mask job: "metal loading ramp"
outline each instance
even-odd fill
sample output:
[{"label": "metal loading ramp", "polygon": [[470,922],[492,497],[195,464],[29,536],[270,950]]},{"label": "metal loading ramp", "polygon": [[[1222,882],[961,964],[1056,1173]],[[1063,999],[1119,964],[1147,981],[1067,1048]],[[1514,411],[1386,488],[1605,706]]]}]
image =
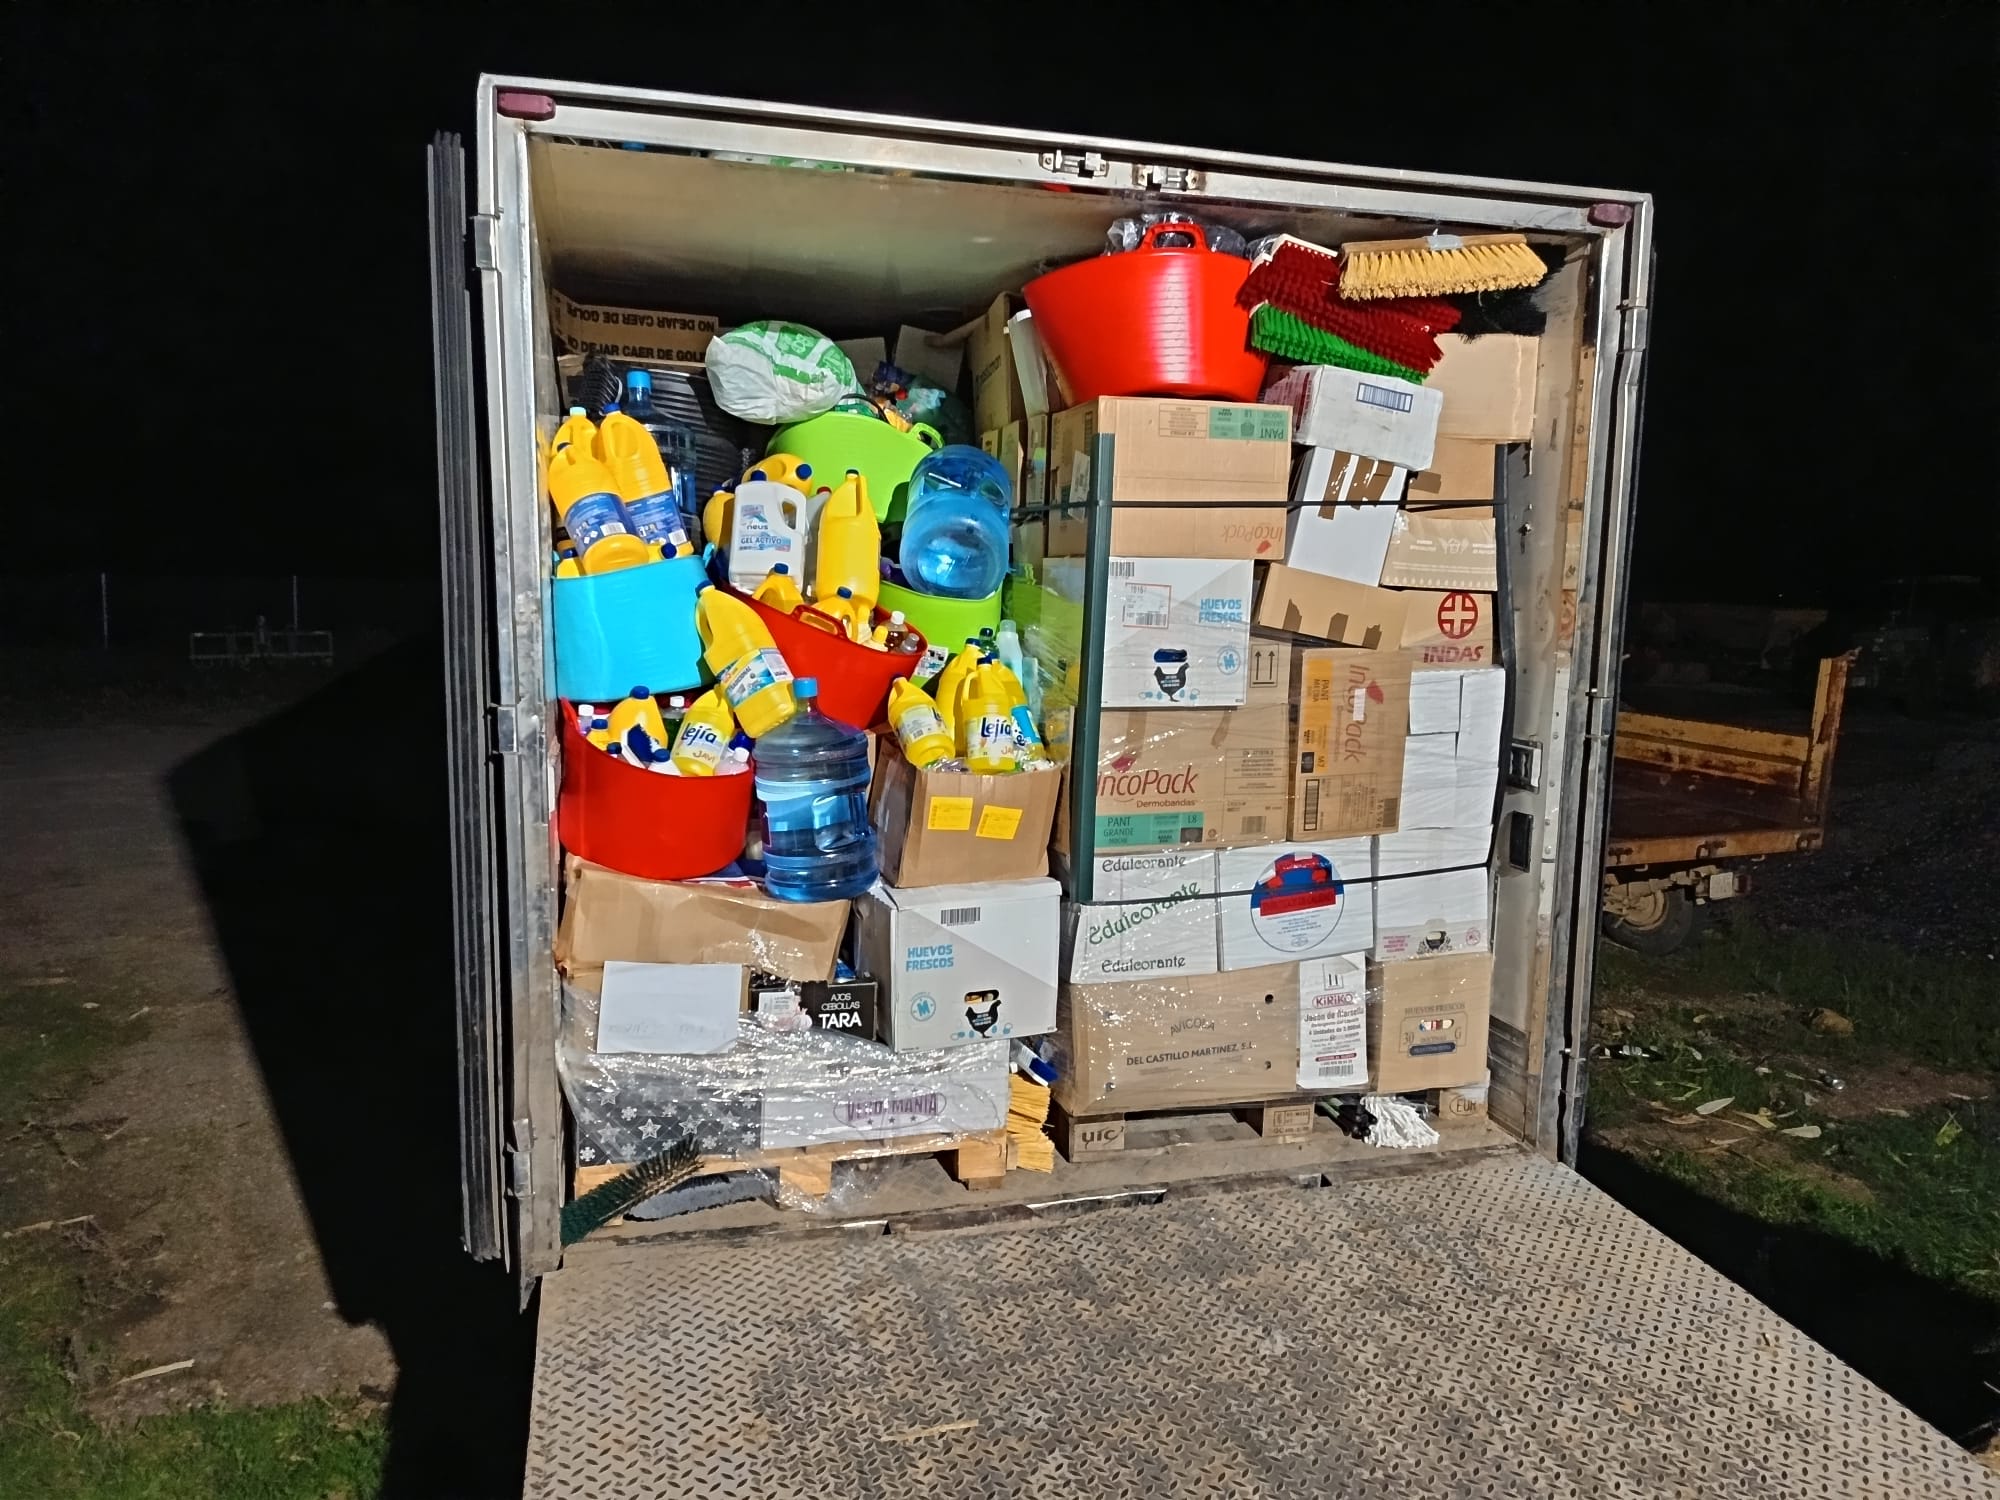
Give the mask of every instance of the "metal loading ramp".
[{"label": "metal loading ramp", "polygon": [[1142,1206],[1052,1208],[1035,1219],[915,1228],[582,1245],[544,1288],[525,1491],[532,1497],[887,1497],[902,1500],[1218,1497],[1645,1496],[1955,1497],[2000,1495],[2000,1486],[1939,1434],[1749,1296],[1564,1168],[1525,1154],[1309,1188],[1269,1186],[1168,1197]]}]

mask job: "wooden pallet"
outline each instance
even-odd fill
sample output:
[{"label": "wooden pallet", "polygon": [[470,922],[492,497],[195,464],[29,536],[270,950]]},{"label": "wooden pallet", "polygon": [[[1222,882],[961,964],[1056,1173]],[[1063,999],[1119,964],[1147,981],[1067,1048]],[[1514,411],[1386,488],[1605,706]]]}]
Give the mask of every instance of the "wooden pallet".
[{"label": "wooden pallet", "polygon": [[[700,1177],[756,1169],[776,1171],[781,1189],[809,1198],[822,1198],[830,1191],[835,1162],[913,1155],[938,1155],[956,1180],[973,1191],[1000,1187],[1006,1170],[1014,1163],[1014,1155],[1004,1129],[970,1135],[930,1134],[888,1139],[834,1142],[813,1146],[704,1157],[694,1176]],[[573,1193],[578,1196],[631,1169],[631,1162],[578,1166],[573,1175]]]},{"label": "wooden pallet", "polygon": [[1118,1153],[1154,1154],[1213,1139],[1219,1110],[1248,1126],[1261,1139],[1277,1142],[1303,1141],[1314,1133],[1316,1100],[1292,1098],[1186,1110],[1135,1113],[1109,1112],[1072,1116],[1058,1105],[1051,1108],[1049,1128],[1058,1149],[1069,1162]]}]

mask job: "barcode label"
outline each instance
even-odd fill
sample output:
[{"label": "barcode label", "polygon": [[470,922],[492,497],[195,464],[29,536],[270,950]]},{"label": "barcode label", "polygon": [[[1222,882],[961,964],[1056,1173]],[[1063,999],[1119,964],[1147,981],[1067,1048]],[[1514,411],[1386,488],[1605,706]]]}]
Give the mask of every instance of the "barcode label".
[{"label": "barcode label", "polygon": [[1264,815],[1244,816],[1240,821],[1240,831],[1245,834],[1264,834],[1266,825],[1266,819]]},{"label": "barcode label", "polygon": [[1137,560],[1122,560],[1114,558],[1109,560],[1109,576],[1113,578],[1131,578],[1137,576]]},{"label": "barcode label", "polygon": [[1319,826],[1320,784],[1316,781],[1308,781],[1305,785],[1303,802],[1302,825],[1307,832],[1316,831]]},{"label": "barcode label", "polygon": [[1129,611],[1125,618],[1125,623],[1136,628],[1165,628],[1169,622],[1169,616],[1163,611]]},{"label": "barcode label", "polygon": [[971,907],[941,909],[939,916],[939,924],[947,927],[978,924],[981,917],[981,909],[976,906]]},{"label": "barcode label", "polygon": [[1362,382],[1357,384],[1355,399],[1360,403],[1400,412],[1409,412],[1413,407],[1414,392],[1395,390]]}]

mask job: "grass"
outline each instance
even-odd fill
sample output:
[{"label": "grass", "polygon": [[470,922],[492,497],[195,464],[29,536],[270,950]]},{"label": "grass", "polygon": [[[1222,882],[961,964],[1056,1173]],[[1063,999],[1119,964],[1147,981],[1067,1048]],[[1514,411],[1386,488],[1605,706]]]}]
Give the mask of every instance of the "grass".
[{"label": "grass", "polygon": [[[1764,1222],[1812,1227],[1982,1297],[2000,1301],[2000,1095],[2000,974],[1979,964],[1737,925],[1670,959],[1649,959],[1606,946],[1599,966],[1598,1041],[1611,1051],[1592,1062],[1588,1126],[1605,1144],[1647,1156],[1655,1170]],[[1810,1018],[1821,1009],[1837,1011],[1853,1031],[1815,1029]],[[1910,1073],[1911,1062],[1958,1076]]]},{"label": "grass", "polygon": [[83,1372],[105,1368],[107,1356],[91,1331],[94,1322],[130,1295],[82,1225],[43,1229],[24,1228],[43,1209],[19,1188],[31,1152],[46,1149],[34,1124],[77,1088],[108,1050],[140,1035],[130,1004],[108,995],[87,998],[71,985],[15,986],[0,989],[0,1230],[13,1231],[0,1240],[0,1495],[66,1500],[359,1500],[377,1490],[387,1447],[386,1423],[379,1413],[355,1403],[311,1401],[264,1408],[210,1406],[113,1427],[98,1423],[82,1408]]}]

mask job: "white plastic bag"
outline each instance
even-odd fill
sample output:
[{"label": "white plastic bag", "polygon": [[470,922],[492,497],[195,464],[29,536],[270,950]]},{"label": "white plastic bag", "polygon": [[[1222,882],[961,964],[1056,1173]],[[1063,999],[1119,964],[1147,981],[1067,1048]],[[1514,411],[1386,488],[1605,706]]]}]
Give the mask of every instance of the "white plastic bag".
[{"label": "white plastic bag", "polygon": [[838,346],[814,329],[780,320],[748,323],[710,341],[705,358],[711,389],[721,409],[744,420],[775,425],[796,421],[830,410],[843,397],[859,393],[860,387],[850,360]]}]

